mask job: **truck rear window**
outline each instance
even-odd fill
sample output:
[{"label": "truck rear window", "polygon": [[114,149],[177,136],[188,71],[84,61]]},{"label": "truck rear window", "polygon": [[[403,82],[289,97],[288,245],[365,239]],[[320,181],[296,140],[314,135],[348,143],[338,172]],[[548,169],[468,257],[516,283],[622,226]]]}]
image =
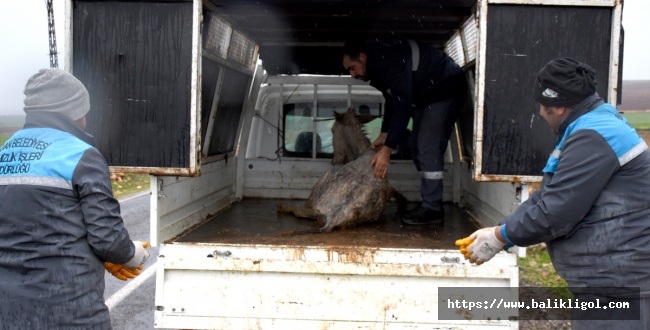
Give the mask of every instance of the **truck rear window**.
[{"label": "truck rear window", "polygon": [[[347,102],[318,102],[315,110],[312,101],[303,103],[297,103],[285,104],[283,109],[284,117],[284,125],[283,154],[290,157],[307,158],[331,158],[333,153],[332,136],[331,128],[334,122],[334,112],[344,113],[348,108]],[[371,142],[380,134],[381,128],[383,111],[381,103],[368,103],[352,102],[352,107],[360,114],[376,115],[377,118],[365,124],[366,135]],[[392,153],[399,159],[407,159],[411,157],[407,151],[397,149]],[[409,131],[412,126],[409,122]],[[317,142],[314,144],[314,137]],[[316,151],[314,155],[314,146]]]}]

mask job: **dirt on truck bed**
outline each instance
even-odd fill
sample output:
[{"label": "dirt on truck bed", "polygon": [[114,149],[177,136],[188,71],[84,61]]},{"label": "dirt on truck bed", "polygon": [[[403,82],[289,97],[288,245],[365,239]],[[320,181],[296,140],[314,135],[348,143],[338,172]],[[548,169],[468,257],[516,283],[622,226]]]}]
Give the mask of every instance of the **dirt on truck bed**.
[{"label": "dirt on truck bed", "polygon": [[[420,249],[458,249],[454,244],[456,239],[468,236],[477,228],[468,215],[462,212],[453,204],[445,204],[445,221],[443,225],[408,226],[402,225],[397,214],[397,206],[392,202],[379,220],[375,222],[325,233],[304,234],[295,231],[315,230],[320,228],[320,224],[314,220],[296,218],[291,215],[276,213],[276,205],[283,204],[302,206],[305,200],[255,199],[243,199],[174,241],[176,242],[242,244],[292,245],[309,246],[353,246]],[[409,209],[416,206],[409,204]]]}]

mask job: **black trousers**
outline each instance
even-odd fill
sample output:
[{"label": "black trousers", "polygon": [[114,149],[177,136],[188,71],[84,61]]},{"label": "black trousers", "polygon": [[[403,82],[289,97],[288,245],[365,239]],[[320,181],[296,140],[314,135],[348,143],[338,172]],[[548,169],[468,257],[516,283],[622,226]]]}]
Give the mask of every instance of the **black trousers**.
[{"label": "black trousers", "polygon": [[413,131],[411,137],[411,152],[413,161],[421,176],[421,182],[420,186],[422,201],[421,206],[427,208],[438,211],[442,209],[444,166],[444,156],[454,124],[458,117],[468,97],[464,96],[434,102],[422,108],[415,108],[413,115]]}]

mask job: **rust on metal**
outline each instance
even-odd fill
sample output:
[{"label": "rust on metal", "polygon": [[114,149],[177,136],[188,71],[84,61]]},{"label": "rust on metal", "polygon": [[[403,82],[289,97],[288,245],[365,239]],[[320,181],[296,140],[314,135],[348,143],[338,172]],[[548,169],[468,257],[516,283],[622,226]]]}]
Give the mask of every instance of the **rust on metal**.
[{"label": "rust on metal", "polygon": [[511,182],[530,183],[534,183],[541,182],[542,178],[541,176],[528,176],[508,175],[504,175],[482,174],[482,173],[475,177],[475,181],[498,182]]},{"label": "rust on metal", "polygon": [[110,172],[115,173],[121,172],[136,173],[155,175],[164,176],[200,176],[200,170],[195,170],[191,168],[174,168],[152,167],[133,167],[111,166],[109,168]]},{"label": "rust on metal", "polygon": [[347,262],[361,263],[368,264],[374,263],[374,259],[375,251],[378,249],[376,248],[363,249],[358,247],[350,248],[339,247],[327,250],[328,261]]}]

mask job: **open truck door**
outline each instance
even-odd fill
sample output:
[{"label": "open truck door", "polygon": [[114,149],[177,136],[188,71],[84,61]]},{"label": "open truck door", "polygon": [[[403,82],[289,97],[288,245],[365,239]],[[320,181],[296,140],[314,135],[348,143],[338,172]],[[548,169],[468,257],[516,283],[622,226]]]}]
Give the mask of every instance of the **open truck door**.
[{"label": "open truck door", "polygon": [[[531,95],[533,77],[546,62],[558,56],[576,56],[593,65],[599,74],[599,93],[611,103],[616,99],[619,65],[621,0],[540,0],[342,1],[261,0],[113,1],[71,0],[67,5],[68,33],[67,67],[88,87],[92,104],[87,126],[113,170],[151,173],[151,244],[160,246],[156,279],[155,328],[349,328],[356,325],[368,328],[517,328],[516,317],[495,319],[454,310],[459,319],[442,318],[445,301],[439,287],[512,287],[515,301],[518,278],[516,254],[502,252],[488,263],[477,267],[462,259],[453,241],[459,236],[441,229],[434,240],[398,229],[392,246],[384,239],[369,244],[359,240],[363,235],[316,244],[289,242],[271,225],[278,219],[272,198],[306,198],[315,183],[330,166],[329,160],[319,156],[317,134],[321,111],[366,92],[350,80],[341,64],[341,46],[353,31],[364,30],[378,40],[400,37],[416,39],[445,50],[466,70],[471,85],[472,105],[465,108],[452,144],[453,161],[445,165],[445,201],[453,201],[453,211],[465,220],[455,226],[470,232],[478,226],[493,226],[527,197],[525,182],[540,181],[539,173],[555,139],[536,127],[543,124]],[[418,174],[410,160],[391,160],[390,184],[411,190],[411,201],[418,202]],[[312,120],[312,150],[302,152],[284,136],[289,118],[297,122]],[[304,104],[311,105],[309,113],[298,112]]]},{"label": "open truck door", "polygon": [[607,103],[616,104],[621,69],[619,51],[622,47],[621,32],[622,1],[606,0],[582,1],[578,4],[574,1],[529,1],[501,0],[478,1],[479,29],[475,107],[474,158],[474,181],[540,182],[542,169],[554,144],[556,137],[539,114],[539,108],[532,96],[532,84],[539,70],[549,61],[558,57],[573,57],[591,65],[597,72],[597,92]]},{"label": "open truck door", "polygon": [[257,45],[243,35],[236,32],[221,20],[212,20],[212,15],[204,15],[202,1],[141,1],[74,1],[68,8],[68,27],[70,43],[67,54],[67,66],[88,89],[92,111],[88,115],[87,130],[95,136],[98,149],[102,152],[112,170],[146,173],[154,175],[200,175],[200,164],[234,156],[238,139],[237,130],[231,128],[241,125],[240,115],[250,89],[254,69],[257,62]]}]

